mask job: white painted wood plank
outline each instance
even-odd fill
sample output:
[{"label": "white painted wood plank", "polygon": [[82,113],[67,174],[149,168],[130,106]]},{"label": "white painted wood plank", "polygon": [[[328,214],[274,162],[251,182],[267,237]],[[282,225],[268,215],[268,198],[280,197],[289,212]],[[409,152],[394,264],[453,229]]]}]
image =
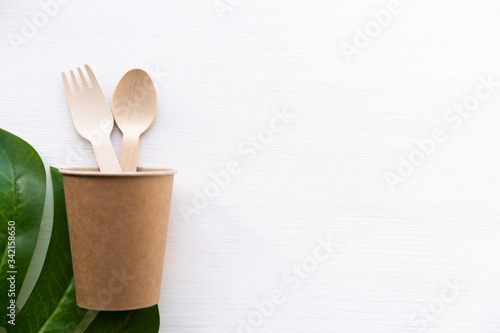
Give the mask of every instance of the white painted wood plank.
[{"label": "white painted wood plank", "polygon": [[[233,9],[220,19],[213,1],[125,2],[69,1],[15,52],[7,37],[12,33],[22,36],[23,18],[29,20],[43,10],[39,2],[25,0],[0,4],[0,76],[0,127],[21,136],[37,149],[46,163],[58,167],[95,165],[90,145],[83,141],[73,128],[60,79],[60,72],[87,63],[92,66],[109,100],[120,77],[129,69],[140,66],[155,75],[159,102],[157,121],[143,137],[139,159],[141,165],[177,167],[161,302],[162,332],[238,332],[238,326],[253,325],[248,332],[405,332],[480,333],[500,331],[500,277],[499,255],[500,141],[500,90],[497,86],[460,125],[449,109],[472,99],[482,77],[500,81],[500,3],[493,1],[402,1],[395,7],[388,1],[230,1]],[[399,156],[407,160],[418,148],[415,141],[430,138],[437,127],[447,136],[394,192],[385,180],[385,172],[398,172]],[[193,205],[194,190],[204,191],[213,174],[225,169],[230,161],[238,163],[240,172],[187,223],[180,208]],[[340,46],[353,45],[357,29],[372,28],[373,12],[397,8],[386,26],[347,62]],[[252,155],[251,137],[267,136],[276,111],[285,108],[296,116]],[[315,267],[313,258],[319,239],[331,237],[339,246]],[[254,305],[270,302],[273,290],[282,291],[281,301],[268,316]],[[113,141],[118,152],[121,135],[115,130]],[[311,273],[296,273],[305,264]],[[448,285],[458,283],[456,294]],[[443,295],[447,303],[440,309]]]}]

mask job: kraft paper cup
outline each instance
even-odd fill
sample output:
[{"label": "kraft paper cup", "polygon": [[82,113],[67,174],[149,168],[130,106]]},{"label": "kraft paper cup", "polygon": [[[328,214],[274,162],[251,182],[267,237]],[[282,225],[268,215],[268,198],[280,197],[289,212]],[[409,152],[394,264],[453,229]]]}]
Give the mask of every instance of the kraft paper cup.
[{"label": "kraft paper cup", "polygon": [[152,306],[158,303],[159,299],[168,223],[174,175],[177,170],[156,168],[138,168],[138,172],[114,173],[100,173],[97,168],[67,168],[59,170],[63,175],[63,179],[73,265],[77,305],[86,309],[111,311],[136,309]]}]

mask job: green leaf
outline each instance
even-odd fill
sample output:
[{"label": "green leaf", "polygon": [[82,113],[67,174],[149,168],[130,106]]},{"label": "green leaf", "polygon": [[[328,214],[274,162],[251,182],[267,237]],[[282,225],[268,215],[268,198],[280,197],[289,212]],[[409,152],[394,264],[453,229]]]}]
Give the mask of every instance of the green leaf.
[{"label": "green leaf", "polygon": [[[7,307],[10,300],[8,296],[9,284],[7,279],[8,271],[16,271],[15,277],[16,297],[18,295],[25,278],[37,242],[46,194],[46,178],[44,165],[38,154],[28,143],[16,136],[0,128],[0,252],[0,322],[1,326],[5,326],[7,321]],[[15,268],[13,269],[9,266],[8,239],[8,221],[15,221]]]},{"label": "green leaf", "polygon": [[16,317],[16,332],[71,332],[70,327],[74,330],[87,311],[76,306],[74,290],[72,264],[64,195],[62,176],[56,168],[50,167],[54,197],[54,219],[51,236],[44,264],[37,282],[33,290],[22,309]]},{"label": "green leaf", "polygon": [[[73,279],[71,281],[67,289],[62,296],[53,312],[37,333],[69,333],[75,330],[89,310],[81,308],[76,305],[76,298]],[[30,332],[36,332],[35,330]]]},{"label": "green leaf", "polygon": [[156,305],[151,307],[137,310],[125,311],[115,311],[111,312],[105,311],[100,311],[92,322],[83,333],[134,333],[138,332],[145,333],[157,333],[159,330],[160,320],[158,306]]}]

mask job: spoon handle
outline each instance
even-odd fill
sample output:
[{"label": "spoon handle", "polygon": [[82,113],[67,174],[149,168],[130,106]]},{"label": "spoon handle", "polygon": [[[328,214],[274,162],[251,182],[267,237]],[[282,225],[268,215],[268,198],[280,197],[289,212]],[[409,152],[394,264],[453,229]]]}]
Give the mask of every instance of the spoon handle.
[{"label": "spoon handle", "polygon": [[139,136],[124,135],[122,141],[122,147],[120,159],[120,165],[123,172],[137,172],[138,156],[139,140]]},{"label": "spoon handle", "polygon": [[122,171],[118,162],[118,160],[110,139],[108,138],[103,138],[97,143],[93,143],[94,154],[95,154],[98,164],[99,168],[101,172],[106,172],[119,173]]}]

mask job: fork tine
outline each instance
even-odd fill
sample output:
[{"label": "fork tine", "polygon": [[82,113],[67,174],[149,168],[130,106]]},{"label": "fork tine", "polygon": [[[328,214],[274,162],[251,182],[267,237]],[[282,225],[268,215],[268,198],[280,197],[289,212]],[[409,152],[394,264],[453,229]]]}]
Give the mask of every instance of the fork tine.
[{"label": "fork tine", "polygon": [[89,87],[88,83],[80,67],[77,68],[77,69],[79,73],[79,75],[81,79],[83,87],[83,89],[88,89]]},{"label": "fork tine", "polygon": [[74,73],[73,70],[70,70],[70,74],[73,82],[74,88],[75,93],[77,93],[81,91],[81,89]]},{"label": "fork tine", "polygon": [[67,97],[69,98],[73,93],[71,90],[68,80],[65,73],[63,71],[61,74],[63,82],[63,83]]},{"label": "fork tine", "polygon": [[92,70],[89,65],[86,64],[84,65],[91,81],[93,87],[99,87],[98,81],[97,80]]}]

